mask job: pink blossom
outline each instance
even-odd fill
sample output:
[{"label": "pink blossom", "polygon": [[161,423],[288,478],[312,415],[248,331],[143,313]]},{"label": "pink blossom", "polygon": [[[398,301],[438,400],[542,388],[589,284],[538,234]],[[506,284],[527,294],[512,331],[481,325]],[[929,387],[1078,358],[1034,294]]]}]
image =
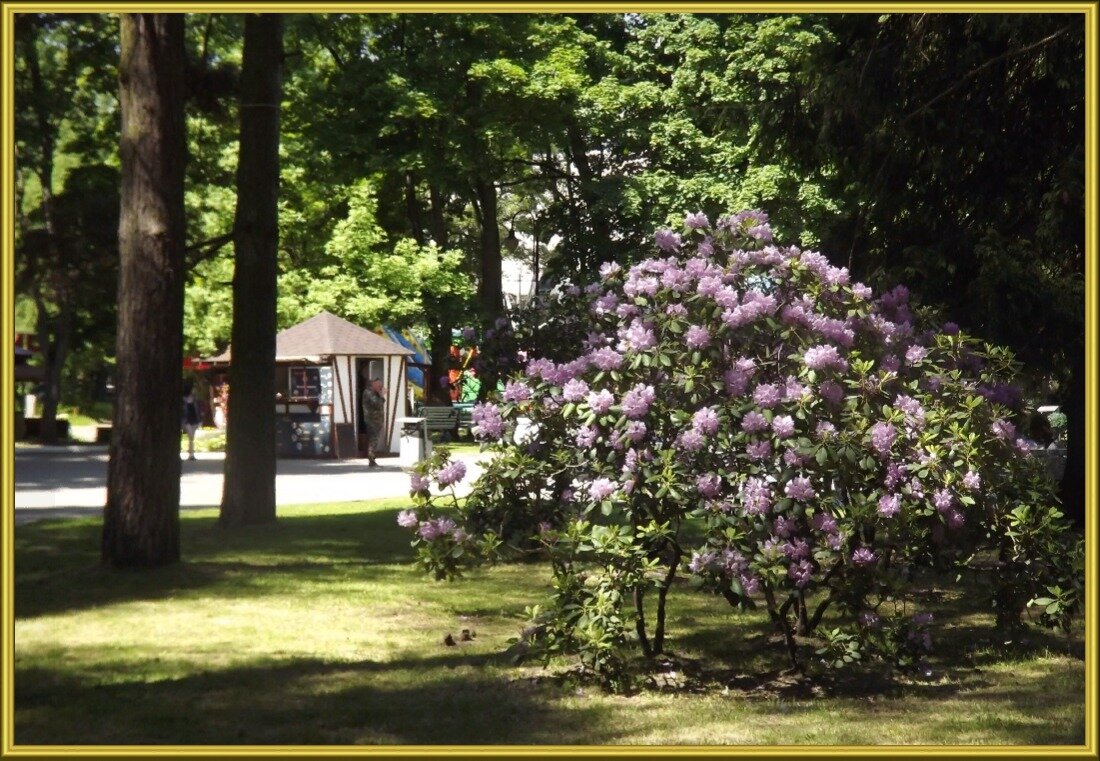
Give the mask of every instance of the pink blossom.
[{"label": "pink blossom", "polygon": [[739,497],[747,515],[761,515],[767,513],[771,506],[774,495],[770,486],[762,478],[750,477],[743,482],[740,489]]},{"label": "pink blossom", "polygon": [[449,486],[463,479],[466,474],[466,464],[459,460],[454,460],[445,465],[436,475],[436,479],[440,486],[444,487]]},{"label": "pink blossom", "polygon": [[403,528],[416,528],[419,524],[419,520],[416,514],[413,510],[403,510],[397,514],[397,524]]},{"label": "pink blossom", "polygon": [[625,393],[622,400],[622,411],[627,418],[636,420],[645,417],[651,405],[655,399],[655,391],[653,386],[639,383]]},{"label": "pink blossom", "polygon": [[896,428],[891,424],[884,422],[879,422],[870,428],[871,440],[871,447],[880,455],[887,455],[896,439],[897,433]]},{"label": "pink blossom", "polygon": [[677,446],[684,451],[690,452],[699,451],[705,442],[704,436],[695,429],[692,429],[682,432],[677,439]]},{"label": "pink blossom", "polygon": [[751,443],[746,446],[746,453],[750,460],[757,461],[761,461],[770,457],[772,450],[770,441],[761,441],[759,442]]},{"label": "pink blossom", "polygon": [[816,496],[815,492],[808,477],[795,477],[788,482],[784,489],[784,493],[789,497],[796,500],[803,501],[809,500]]},{"label": "pink blossom", "polygon": [[895,516],[900,510],[900,497],[896,494],[885,494],[878,500],[878,513],[887,518]]},{"label": "pink blossom", "polygon": [[787,414],[783,416],[776,416],[772,421],[771,426],[776,436],[781,439],[790,437],[794,434],[795,428],[795,424],[793,418]]},{"label": "pink blossom", "polygon": [[693,418],[693,428],[705,435],[712,435],[717,432],[719,425],[719,419],[712,407],[704,407],[694,413]]},{"label": "pink blossom", "polygon": [[771,383],[758,385],[754,391],[753,396],[754,402],[760,406],[766,408],[774,407],[779,404],[782,399],[782,393],[777,385]]},{"label": "pink blossom", "polygon": [[721,487],[721,478],[715,474],[705,474],[697,477],[696,482],[696,488],[700,495],[706,498],[714,498],[720,493]]},{"label": "pink blossom", "polygon": [[614,396],[606,388],[599,391],[591,391],[586,398],[587,403],[593,412],[599,415],[606,413],[614,403]]},{"label": "pink blossom", "polygon": [[745,432],[752,433],[766,429],[768,426],[768,422],[764,415],[754,410],[746,413],[742,419],[741,426]]},{"label": "pink blossom", "polygon": [[589,487],[589,495],[593,501],[601,501],[612,495],[618,488],[615,482],[605,477],[601,477],[594,480]]},{"label": "pink blossom", "polygon": [[834,369],[843,370],[847,368],[847,361],[842,358],[834,345],[823,344],[807,349],[803,355],[803,361],[807,368],[813,370]]},{"label": "pink blossom", "polygon": [[622,355],[608,347],[604,347],[595,351],[589,355],[590,362],[597,368],[603,371],[607,371],[619,369],[622,365],[623,359]]},{"label": "pink blossom", "polygon": [[585,381],[578,379],[572,379],[565,384],[562,391],[562,397],[567,402],[575,403],[581,401],[589,391],[589,387]]},{"label": "pink blossom", "polygon": [[529,400],[532,396],[532,392],[529,386],[519,381],[509,381],[506,385],[503,394],[503,398],[505,402],[521,402]]}]

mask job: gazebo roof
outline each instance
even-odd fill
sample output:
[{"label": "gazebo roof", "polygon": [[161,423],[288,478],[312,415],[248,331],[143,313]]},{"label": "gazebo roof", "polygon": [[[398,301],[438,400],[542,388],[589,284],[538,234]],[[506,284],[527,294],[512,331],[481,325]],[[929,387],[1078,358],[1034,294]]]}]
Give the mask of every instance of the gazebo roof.
[{"label": "gazebo roof", "polygon": [[[277,334],[276,339],[276,361],[281,361],[334,355],[379,356],[412,355],[412,351],[392,341],[326,311],[322,312]],[[215,362],[229,362],[231,358],[231,347],[209,361]]]}]

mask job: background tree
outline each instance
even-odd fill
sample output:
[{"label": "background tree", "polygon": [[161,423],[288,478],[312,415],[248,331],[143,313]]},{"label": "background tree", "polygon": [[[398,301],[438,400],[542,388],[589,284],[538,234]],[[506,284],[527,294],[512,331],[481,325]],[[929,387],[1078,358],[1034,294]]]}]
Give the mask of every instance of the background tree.
[{"label": "background tree", "polygon": [[116,401],[108,467],[107,496],[102,539],[103,562],[123,566],[155,566],[179,560],[179,476],[180,382],[184,264],[184,210],[183,187],[186,152],[183,109],[184,17],[178,14],[122,14],[121,19],[120,97],[122,120],[121,161],[120,270],[118,302]]},{"label": "background tree", "polygon": [[109,16],[89,14],[16,14],[16,102],[16,294],[34,304],[36,331],[44,360],[45,378],[40,394],[43,403],[40,437],[47,443],[57,440],[56,421],[66,363],[73,349],[99,354],[114,335],[109,326],[113,305],[95,296],[98,277],[110,278],[116,267],[113,246],[103,249],[99,225],[117,218],[117,210],[103,209],[103,201],[117,196],[117,190],[101,185],[94,190],[108,194],[89,202],[108,216],[81,213],[73,208],[91,174],[70,182],[67,177],[71,169],[113,161],[111,144],[117,145],[116,67],[117,51],[114,24]]},{"label": "background tree", "polygon": [[282,46],[283,23],[281,14],[249,14],[245,21],[240,113],[240,154],[237,177],[237,213],[234,228],[235,267],[233,289],[232,360],[229,379],[231,396],[228,413],[224,489],[219,522],[228,526],[275,521],[275,358],[279,169],[279,115],[281,110],[283,53]]}]

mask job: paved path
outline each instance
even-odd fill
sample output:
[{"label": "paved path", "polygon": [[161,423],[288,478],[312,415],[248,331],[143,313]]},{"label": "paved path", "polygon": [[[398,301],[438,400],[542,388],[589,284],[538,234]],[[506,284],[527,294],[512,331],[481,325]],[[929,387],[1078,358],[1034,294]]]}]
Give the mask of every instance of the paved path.
[{"label": "paved path", "polygon": [[[100,515],[106,500],[107,446],[55,446],[19,448],[15,452],[15,524],[48,518]],[[379,458],[380,468],[368,469],[365,460],[299,460],[281,459],[277,461],[276,500],[278,505],[307,504],[354,501],[385,497],[408,496],[409,473],[399,466],[397,457]],[[217,507],[222,495],[224,453],[198,453],[195,461],[182,461],[181,508]],[[460,453],[453,456],[466,462],[468,470],[464,483],[468,484],[481,473],[479,463],[486,455]]]}]

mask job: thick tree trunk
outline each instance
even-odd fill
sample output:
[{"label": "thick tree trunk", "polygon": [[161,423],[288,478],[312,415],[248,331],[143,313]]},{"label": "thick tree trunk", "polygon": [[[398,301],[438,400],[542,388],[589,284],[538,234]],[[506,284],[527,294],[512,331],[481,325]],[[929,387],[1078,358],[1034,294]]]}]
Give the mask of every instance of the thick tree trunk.
[{"label": "thick tree trunk", "polygon": [[250,14],[246,16],[242,76],[237,210],[235,224],[235,268],[233,291],[232,357],[229,378],[230,388],[224,487],[219,523],[226,526],[260,524],[276,520],[275,499],[276,434],[275,413],[275,362],[280,104],[282,95],[283,17],[279,14]]},{"label": "thick tree trunk", "polygon": [[475,182],[475,190],[481,213],[480,252],[480,278],[478,286],[478,299],[485,319],[491,321],[503,312],[501,243],[498,222],[498,200],[496,190],[492,182],[479,177]]},{"label": "thick tree trunk", "polygon": [[[495,320],[503,313],[502,270],[501,244],[498,223],[498,201],[495,187],[491,181],[478,177],[475,182],[475,191],[480,211],[481,232],[480,237],[480,278],[478,286],[478,297],[483,323],[493,329]],[[484,369],[481,374],[481,384],[479,396],[483,399],[490,393],[496,390],[498,378],[493,369]]]},{"label": "thick tree trunk", "polygon": [[116,357],[116,402],[110,451],[102,546],[103,562],[119,566],[156,566],[179,560],[179,460],[185,227],[183,186],[186,157],[184,110],[184,16],[180,14],[121,14],[120,98],[122,122],[120,153],[121,166],[120,263]]}]

